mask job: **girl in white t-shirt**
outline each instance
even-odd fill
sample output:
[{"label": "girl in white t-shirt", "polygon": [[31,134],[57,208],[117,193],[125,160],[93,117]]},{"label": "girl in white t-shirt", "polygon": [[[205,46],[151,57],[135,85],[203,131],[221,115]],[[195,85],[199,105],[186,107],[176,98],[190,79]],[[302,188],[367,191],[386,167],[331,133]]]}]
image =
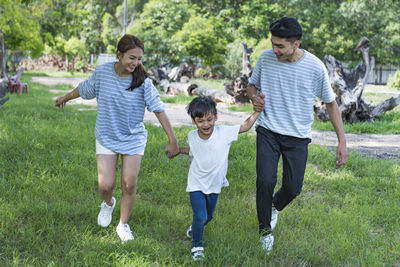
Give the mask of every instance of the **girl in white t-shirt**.
[{"label": "girl in white t-shirt", "polygon": [[192,242],[191,255],[194,260],[199,260],[204,259],[203,236],[204,227],[212,219],[218,197],[222,187],[229,185],[226,176],[228,164],[228,156],[231,143],[237,140],[238,134],[248,131],[253,125],[261,112],[255,112],[240,125],[231,126],[221,125],[215,126],[217,116],[216,103],[211,97],[197,97],[190,102],[187,111],[197,129],[188,133],[188,139],[189,147],[180,147],[179,152],[190,156],[193,158],[190,166],[186,191],[190,193],[190,200],[193,212],[193,220],[192,224],[187,231],[187,236],[192,238]]}]

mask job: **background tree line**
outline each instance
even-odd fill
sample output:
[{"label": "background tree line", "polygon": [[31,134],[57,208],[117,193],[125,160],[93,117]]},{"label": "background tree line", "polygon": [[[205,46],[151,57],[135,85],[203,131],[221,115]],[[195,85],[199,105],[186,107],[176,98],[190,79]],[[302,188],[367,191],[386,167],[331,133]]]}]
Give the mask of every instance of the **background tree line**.
[{"label": "background tree line", "polygon": [[[253,65],[260,52],[270,47],[268,28],[270,22],[285,15],[296,17],[303,26],[304,34],[301,46],[321,58],[327,53],[343,61],[350,62],[354,60],[358,62],[360,58],[353,50],[363,36],[367,36],[371,43],[370,55],[375,57],[377,63],[390,63],[400,66],[400,0],[331,0],[327,1],[307,0],[128,0],[128,11],[129,23],[127,32],[138,36],[145,42],[145,60],[149,66],[159,65],[167,62],[176,65],[183,62],[198,63],[205,67],[221,68],[229,76],[236,76],[241,68],[241,42],[247,42],[248,46],[253,48]],[[0,0],[0,29],[7,49],[22,51],[32,57],[37,57],[44,54],[57,54],[68,60],[81,59],[80,64],[87,62],[90,54],[115,53],[115,44],[123,34],[124,1],[90,0]]]}]

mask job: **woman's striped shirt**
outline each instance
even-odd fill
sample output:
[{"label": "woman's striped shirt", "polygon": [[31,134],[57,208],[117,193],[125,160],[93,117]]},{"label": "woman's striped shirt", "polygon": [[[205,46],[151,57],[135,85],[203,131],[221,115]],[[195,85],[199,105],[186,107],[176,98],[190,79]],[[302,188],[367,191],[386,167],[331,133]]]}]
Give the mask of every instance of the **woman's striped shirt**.
[{"label": "woman's striped shirt", "polygon": [[135,155],[144,151],[147,139],[147,132],[143,123],[145,107],[151,112],[164,112],[164,105],[161,101],[157,90],[152,83],[151,79],[147,78],[141,86],[131,91],[127,90],[130,86],[133,77],[119,77],[114,70],[114,66],[115,62],[109,62],[98,67],[89,78],[78,85],[80,96],[84,99],[91,99],[96,97],[98,107],[95,131],[96,139],[105,147],[119,154]]}]

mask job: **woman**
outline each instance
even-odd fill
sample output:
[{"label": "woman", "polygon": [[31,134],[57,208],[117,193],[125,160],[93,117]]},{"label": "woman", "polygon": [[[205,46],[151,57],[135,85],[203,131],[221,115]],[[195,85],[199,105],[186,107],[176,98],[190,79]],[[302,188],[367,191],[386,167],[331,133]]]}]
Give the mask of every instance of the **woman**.
[{"label": "woman", "polygon": [[146,107],[150,112],[154,112],[169,139],[169,143],[165,150],[168,157],[172,157],[179,153],[177,141],[170,123],[164,111],[164,105],[161,101],[158,93],[142,64],[142,58],[144,51],[144,45],[138,37],[126,34],[119,41],[117,47],[117,55],[118,61],[106,63],[98,67],[88,79],[82,82],[72,91],[66,95],[56,99],[56,106],[64,108],[65,103],[80,96],[84,99],[96,98],[98,105],[98,110],[95,129],[99,192],[103,199],[98,217],[98,224],[103,227],[107,227],[111,223],[113,210],[116,204],[116,200],[113,195],[116,179],[116,171],[118,156],[121,155],[122,161],[121,187],[122,195],[120,213],[120,220],[116,231],[122,241],[134,240],[128,222],[136,197],[136,188],[138,175],[147,140],[147,132],[143,124],[144,113]]}]

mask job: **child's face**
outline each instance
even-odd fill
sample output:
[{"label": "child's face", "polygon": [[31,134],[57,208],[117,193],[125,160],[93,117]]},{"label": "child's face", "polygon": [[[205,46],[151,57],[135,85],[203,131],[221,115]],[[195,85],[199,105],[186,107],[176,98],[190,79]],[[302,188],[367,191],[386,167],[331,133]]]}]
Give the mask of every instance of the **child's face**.
[{"label": "child's face", "polygon": [[217,115],[211,114],[213,113],[208,113],[208,114],[202,117],[196,117],[193,119],[192,120],[198,129],[199,137],[205,140],[209,139],[209,138],[213,132],[215,123],[217,119]]}]

